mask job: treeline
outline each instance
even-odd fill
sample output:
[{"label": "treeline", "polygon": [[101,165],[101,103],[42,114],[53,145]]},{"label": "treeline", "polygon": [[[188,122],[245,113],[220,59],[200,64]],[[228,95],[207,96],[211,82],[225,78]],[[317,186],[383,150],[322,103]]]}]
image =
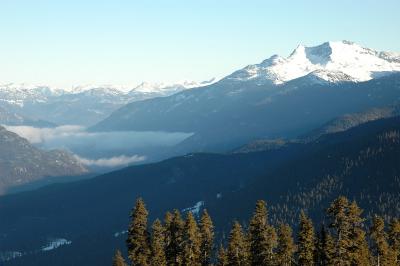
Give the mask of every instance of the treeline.
[{"label": "treeline", "polygon": [[[183,220],[179,211],[167,212],[163,222],[157,219],[148,230],[148,212],[142,199],[138,199],[132,211],[127,241],[128,258],[132,266],[161,266],[165,265],[178,266],[184,265],[203,266],[210,265],[229,266],[296,265],[331,265],[340,266],[361,265],[393,266],[400,265],[400,220],[392,219],[386,229],[384,219],[378,216],[373,217],[370,227],[366,226],[365,220],[362,216],[363,211],[355,202],[351,202],[344,197],[340,197],[333,201],[326,211],[326,226],[321,224],[317,232],[312,221],[303,211],[300,215],[296,237],[289,224],[281,223],[275,226],[269,222],[268,213],[265,202],[261,200],[256,203],[256,207],[246,229],[238,222],[234,222],[227,241],[226,245],[220,244],[217,248],[214,243],[214,227],[211,218],[205,209],[198,222],[190,211]],[[114,257],[113,266],[119,266],[127,265],[121,253],[117,251]]]}]

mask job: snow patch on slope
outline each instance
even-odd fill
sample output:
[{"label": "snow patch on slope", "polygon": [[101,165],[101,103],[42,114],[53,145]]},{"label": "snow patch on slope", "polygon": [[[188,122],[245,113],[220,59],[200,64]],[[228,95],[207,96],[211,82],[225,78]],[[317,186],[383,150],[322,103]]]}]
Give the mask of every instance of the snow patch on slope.
[{"label": "snow patch on slope", "polygon": [[50,241],[47,245],[41,248],[41,250],[45,252],[53,250],[65,245],[68,245],[72,244],[72,241],[66,240],[68,239],[60,238],[59,239],[55,239]]},{"label": "snow patch on slope", "polygon": [[201,208],[204,206],[204,201],[201,201],[197,202],[194,206],[183,209],[182,212],[190,212],[196,216],[198,216],[200,213]]},{"label": "snow patch on slope", "polygon": [[51,239],[46,245],[42,247],[38,250],[28,251],[23,252],[19,251],[0,251],[0,262],[9,261],[13,260],[20,257],[30,254],[36,254],[38,253],[51,251],[55,249],[57,249],[63,246],[70,245],[72,244],[72,241],[68,240],[64,238],[54,238],[56,239]]}]

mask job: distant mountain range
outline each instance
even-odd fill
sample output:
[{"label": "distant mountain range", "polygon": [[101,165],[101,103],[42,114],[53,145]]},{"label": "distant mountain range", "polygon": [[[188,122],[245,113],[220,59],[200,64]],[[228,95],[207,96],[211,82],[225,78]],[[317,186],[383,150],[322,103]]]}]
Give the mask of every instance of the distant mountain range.
[{"label": "distant mountain range", "polygon": [[214,78],[209,81],[199,82],[184,81],[177,83],[143,83],[132,89],[116,86],[109,85],[99,86],[92,85],[88,86],[76,86],[69,90],[53,88],[46,86],[36,86],[21,84],[6,84],[0,85],[0,106],[9,111],[20,115],[48,121],[60,125],[67,124],[92,125],[107,117],[111,112],[130,102],[142,100],[150,98],[167,96],[191,88],[204,86],[214,82]]},{"label": "distant mountain range", "polygon": [[10,188],[16,186],[18,186],[37,181],[44,178],[53,177],[82,175],[88,173],[88,171],[77,159],[67,152],[59,150],[45,151],[38,149],[30,144],[27,140],[20,137],[16,134],[8,131],[3,127],[0,126],[0,195]]},{"label": "distant mountain range", "polygon": [[[35,191],[0,197],[0,217],[7,217],[0,220],[0,243],[8,254],[20,254],[21,257],[8,261],[3,265],[46,265],[50,264],[65,265],[109,265],[114,248],[123,246],[125,241],[124,231],[127,227],[129,212],[136,198],[140,196],[144,198],[150,211],[150,222],[167,211],[176,208],[180,210],[207,209],[214,219],[218,239],[229,229],[224,227],[233,219],[241,221],[248,218],[257,199],[267,200],[271,221],[283,221],[293,224],[297,222],[299,211],[304,208],[315,221],[321,220],[322,207],[340,194],[356,200],[365,211],[364,215],[368,217],[371,211],[391,218],[400,212],[399,198],[400,182],[400,117],[395,117],[365,123],[343,132],[325,135],[306,144],[295,143],[276,149],[266,151],[229,154],[191,154],[166,160],[158,163],[131,167],[88,180],[65,184],[55,185]],[[46,246],[50,239],[65,239],[69,244],[48,253],[41,252],[40,247]],[[31,232],[26,233],[28,225]]]},{"label": "distant mountain range", "polygon": [[[46,86],[34,86],[11,84],[0,85],[0,106],[10,112],[36,120],[41,120],[60,125],[73,124],[88,126],[94,125],[91,129],[104,131],[123,130],[152,130],[193,132],[197,143],[212,138],[222,146],[232,146],[222,142],[229,132],[236,132],[229,142],[237,144],[252,138],[266,137],[271,138],[278,136],[286,137],[304,133],[311,129],[348,112],[360,112],[365,107],[380,107],[379,104],[388,104],[389,100],[373,98],[373,87],[378,83],[369,83],[400,71],[400,53],[376,51],[348,41],[339,42],[328,42],[312,47],[299,46],[287,57],[275,55],[258,64],[249,65],[236,71],[217,82],[215,79],[199,83],[195,82],[161,83],[157,84],[143,83],[133,89],[111,85],[99,86],[77,86],[67,90],[57,89]],[[326,113],[324,117],[315,115],[316,102],[322,102],[332,97],[335,101],[342,102],[340,96],[348,98],[343,104],[342,113]],[[286,117],[288,105],[292,105],[291,100],[297,104],[299,114],[292,119],[304,121],[291,127],[287,125],[295,122]],[[211,135],[206,128],[217,128],[223,122],[226,127],[218,133]],[[260,127],[260,117],[265,117],[264,124],[274,125],[273,128]],[[371,99],[356,100],[352,97],[359,97],[358,93],[363,93],[362,98],[371,94]],[[368,86],[370,91],[356,91],[359,86]],[[353,84],[356,88],[352,92],[347,92]],[[199,151],[204,143],[196,145]],[[389,93],[384,92],[383,98]],[[249,132],[244,132],[246,126]],[[280,121],[286,125],[279,125]]]}]

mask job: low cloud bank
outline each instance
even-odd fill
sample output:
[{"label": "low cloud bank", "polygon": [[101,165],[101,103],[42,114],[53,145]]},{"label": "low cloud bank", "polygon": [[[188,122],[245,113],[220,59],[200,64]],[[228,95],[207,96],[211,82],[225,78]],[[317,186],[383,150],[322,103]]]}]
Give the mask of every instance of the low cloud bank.
[{"label": "low cloud bank", "polygon": [[5,126],[7,130],[11,131],[26,139],[31,143],[43,149],[62,149],[67,150],[77,155],[82,164],[95,167],[113,167],[122,166],[143,161],[161,153],[167,148],[176,145],[192,135],[191,133],[171,132],[150,132],[126,131],[104,132],[87,132],[83,126],[68,125],[51,128],[37,128],[29,126]]},{"label": "low cloud bank", "polygon": [[67,125],[54,128],[38,128],[27,126],[5,126],[7,130],[11,131],[26,139],[33,144],[38,144],[46,148],[59,148],[66,147],[72,150],[86,146],[89,148],[101,148],[102,150],[113,149],[140,148],[154,146],[172,146],[177,144],[193,134],[189,133],[175,132],[131,131],[97,132],[87,132],[84,127],[72,125]]},{"label": "low cloud bank", "polygon": [[5,128],[10,131],[13,132],[26,139],[33,144],[39,144],[56,139],[71,137],[71,136],[84,134],[85,128],[80,126],[71,125],[61,126],[53,128],[39,128],[28,126],[9,126],[5,125]]},{"label": "low cloud bank", "polygon": [[124,166],[135,163],[140,162],[145,160],[147,158],[144,156],[135,155],[133,156],[124,156],[126,155],[117,156],[109,158],[91,159],[85,158],[75,155],[76,158],[84,165],[91,167],[95,166],[98,167],[115,167]]}]

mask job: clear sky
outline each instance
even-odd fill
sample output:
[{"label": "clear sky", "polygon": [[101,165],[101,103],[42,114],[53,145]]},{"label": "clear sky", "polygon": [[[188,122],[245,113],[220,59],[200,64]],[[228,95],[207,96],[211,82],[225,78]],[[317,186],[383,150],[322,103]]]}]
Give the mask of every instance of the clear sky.
[{"label": "clear sky", "polygon": [[400,52],[400,0],[279,0],[274,1],[262,0],[168,0],[162,1],[108,0],[0,0],[0,83],[21,82],[50,85],[66,88],[80,84],[112,84],[133,86],[142,81],[206,80],[215,77],[221,77],[248,64],[257,63],[274,54],[286,56],[299,44],[316,45],[329,40],[350,40],[374,49]]}]

